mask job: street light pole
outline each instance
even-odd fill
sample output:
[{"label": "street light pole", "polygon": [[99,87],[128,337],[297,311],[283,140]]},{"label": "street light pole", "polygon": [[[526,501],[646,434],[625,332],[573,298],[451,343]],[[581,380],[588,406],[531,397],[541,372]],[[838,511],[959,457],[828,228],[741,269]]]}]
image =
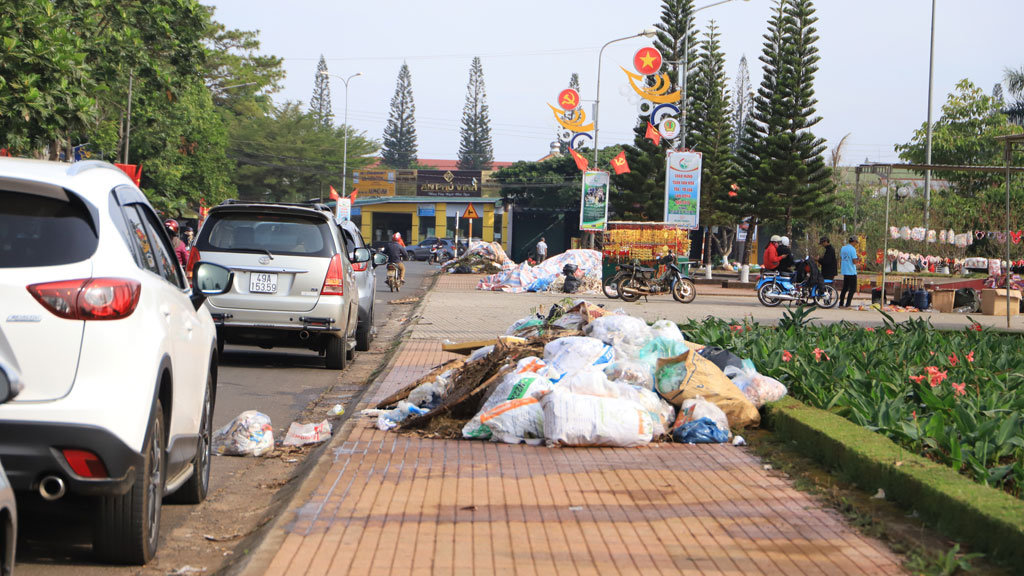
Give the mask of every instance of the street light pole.
[{"label": "street light pole", "polygon": [[[932,113],[933,91],[934,54],[935,26],[935,19],[936,1],[932,0],[930,45],[929,68],[928,101],[926,136],[925,164],[931,165],[932,161]],[[925,201],[924,227],[927,232],[929,225],[930,201],[931,170],[926,170],[924,175]]]},{"label": "street light pole", "polygon": [[637,34],[612,40],[604,44],[600,50],[599,55],[597,77],[597,83],[594,108],[594,165],[597,166],[598,162],[598,133],[599,127],[598,123],[600,95],[601,61],[603,57],[603,51],[611,44],[622,41],[640,37],[652,38],[657,35],[657,28],[650,27]]},{"label": "street light pole", "polygon": [[[347,196],[346,186],[347,176],[347,144],[349,128],[347,121],[347,113],[348,91],[349,81],[356,77],[361,76],[361,72],[356,73],[345,78],[345,77],[329,74],[326,70],[319,73],[326,76],[332,76],[343,81],[345,88],[344,121],[343,119],[344,131],[343,160],[343,171],[342,192],[341,196]],[[336,211],[340,211],[340,201]]]}]

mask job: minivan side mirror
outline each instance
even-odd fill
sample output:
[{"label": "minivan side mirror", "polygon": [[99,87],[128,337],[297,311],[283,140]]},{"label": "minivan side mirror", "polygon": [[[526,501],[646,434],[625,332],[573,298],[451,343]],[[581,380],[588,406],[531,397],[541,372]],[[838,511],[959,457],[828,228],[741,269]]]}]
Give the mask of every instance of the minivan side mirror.
[{"label": "minivan side mirror", "polygon": [[18,371],[8,364],[0,362],[0,404],[4,403],[14,398],[22,389],[22,385]]},{"label": "minivan side mirror", "polygon": [[371,258],[371,252],[368,248],[362,247],[358,247],[353,251],[352,256],[351,263],[363,263],[369,261]]},{"label": "minivan side mirror", "polygon": [[388,257],[386,254],[379,252],[373,254],[373,263],[374,267],[384,265],[388,262]]},{"label": "minivan side mirror", "polygon": [[197,311],[207,297],[224,294],[232,288],[234,273],[225,267],[211,262],[200,261],[193,267],[193,292],[191,298],[194,307]]}]

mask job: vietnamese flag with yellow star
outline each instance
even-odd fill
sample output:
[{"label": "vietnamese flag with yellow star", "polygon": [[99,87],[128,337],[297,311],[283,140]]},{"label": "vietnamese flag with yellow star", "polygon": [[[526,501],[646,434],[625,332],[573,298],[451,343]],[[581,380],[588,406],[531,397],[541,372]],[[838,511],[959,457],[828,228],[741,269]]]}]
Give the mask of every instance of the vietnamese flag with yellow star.
[{"label": "vietnamese flag with yellow star", "polygon": [[648,46],[640,49],[635,53],[633,61],[634,67],[638,73],[646,75],[652,75],[657,73],[661,68],[663,61],[661,53],[656,48]]},{"label": "vietnamese flag with yellow star", "polygon": [[579,170],[586,171],[588,167],[588,162],[586,158],[581,155],[574,149],[570,149],[572,155],[574,159]]},{"label": "vietnamese flag with yellow star", "polygon": [[623,150],[616,156],[612,159],[611,163],[616,174],[617,175],[630,172],[630,170],[626,158],[625,151]]}]

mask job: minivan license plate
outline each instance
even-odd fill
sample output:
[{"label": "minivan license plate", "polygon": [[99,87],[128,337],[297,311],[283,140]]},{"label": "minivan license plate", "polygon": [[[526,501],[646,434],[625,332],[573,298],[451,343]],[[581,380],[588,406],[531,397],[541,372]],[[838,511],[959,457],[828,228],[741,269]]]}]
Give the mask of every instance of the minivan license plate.
[{"label": "minivan license plate", "polygon": [[277,283],[278,277],[276,273],[252,273],[250,277],[250,292],[257,293],[276,293],[277,289]]}]

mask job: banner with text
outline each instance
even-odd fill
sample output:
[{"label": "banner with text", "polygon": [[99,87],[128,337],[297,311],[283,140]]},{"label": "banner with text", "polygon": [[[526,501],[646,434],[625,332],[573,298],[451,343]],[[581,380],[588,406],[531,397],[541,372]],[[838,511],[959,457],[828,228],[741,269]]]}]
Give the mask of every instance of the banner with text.
[{"label": "banner with text", "polygon": [[353,173],[353,184],[358,188],[360,197],[365,198],[373,198],[390,197],[395,196],[396,180],[396,171],[374,170],[362,170]]},{"label": "banner with text", "polygon": [[609,173],[601,171],[586,171],[583,175],[583,181],[580,216],[580,230],[604,230],[607,224],[608,204],[608,198],[610,179]]},{"label": "banner with text", "polygon": [[417,170],[417,196],[447,197],[481,197],[481,188],[482,172],[478,170]]},{"label": "banner with text", "polygon": [[699,213],[702,158],[699,152],[670,151],[667,156],[666,193],[664,219],[666,223],[678,224],[688,228],[697,228],[699,224]]}]

